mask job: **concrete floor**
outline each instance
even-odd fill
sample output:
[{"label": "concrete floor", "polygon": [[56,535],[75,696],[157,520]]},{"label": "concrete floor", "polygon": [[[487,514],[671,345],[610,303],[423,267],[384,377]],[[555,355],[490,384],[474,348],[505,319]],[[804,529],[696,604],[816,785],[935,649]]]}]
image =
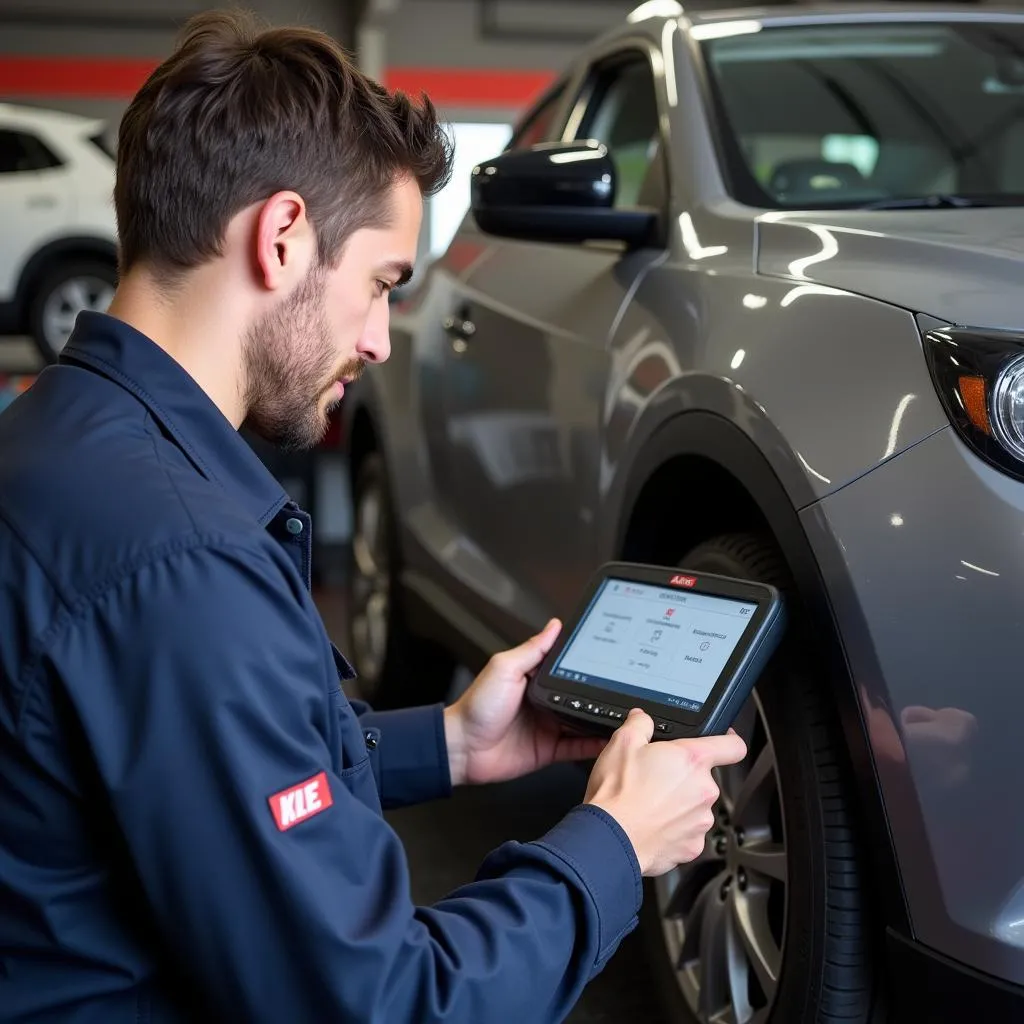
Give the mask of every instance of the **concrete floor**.
[{"label": "concrete floor", "polygon": [[36,349],[32,342],[25,338],[10,338],[0,337],[0,374],[18,374],[35,372],[40,364]]},{"label": "concrete floor", "polygon": [[[513,783],[459,790],[451,799],[389,813],[386,817],[404,841],[408,854],[414,899],[420,904],[430,904],[473,878],[485,855],[508,839],[527,841],[540,836],[583,797],[585,777],[573,766],[560,766]],[[567,1020],[568,1024],[669,1024],[655,1000],[639,934],[629,936],[601,974],[592,982]],[[0,408],[3,404],[4,375],[33,374],[39,367],[34,348],[29,340],[0,340]],[[333,588],[319,592],[318,599],[329,633],[340,642],[344,608],[339,591]]]}]

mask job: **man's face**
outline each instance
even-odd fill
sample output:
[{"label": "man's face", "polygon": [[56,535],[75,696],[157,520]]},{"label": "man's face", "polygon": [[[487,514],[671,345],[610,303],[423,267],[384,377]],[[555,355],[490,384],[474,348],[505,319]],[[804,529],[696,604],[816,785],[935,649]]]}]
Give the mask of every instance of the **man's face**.
[{"label": "man's face", "polygon": [[337,267],[314,267],[295,291],[249,330],[245,340],[247,426],[265,439],[286,449],[310,448],[319,443],[327,429],[329,414],[341,399],[345,384],[358,377],[367,362],[383,362],[390,354],[388,292],[411,274],[422,217],[422,198],[416,181],[410,178],[395,186],[392,194],[389,226],[358,230],[347,241]]}]

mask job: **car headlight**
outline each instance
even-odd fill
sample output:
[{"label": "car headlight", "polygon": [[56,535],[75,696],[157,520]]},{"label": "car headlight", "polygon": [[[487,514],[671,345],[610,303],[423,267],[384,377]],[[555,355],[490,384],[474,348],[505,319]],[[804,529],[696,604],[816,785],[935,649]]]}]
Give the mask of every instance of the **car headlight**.
[{"label": "car headlight", "polygon": [[1024,460],[1024,356],[1017,356],[1000,373],[996,381],[992,398],[993,425],[996,436],[1018,459]]},{"label": "car headlight", "polygon": [[1014,477],[1024,480],[1024,332],[957,327],[945,327],[928,331],[924,336],[924,348],[933,379],[948,416],[966,443],[979,455]]}]

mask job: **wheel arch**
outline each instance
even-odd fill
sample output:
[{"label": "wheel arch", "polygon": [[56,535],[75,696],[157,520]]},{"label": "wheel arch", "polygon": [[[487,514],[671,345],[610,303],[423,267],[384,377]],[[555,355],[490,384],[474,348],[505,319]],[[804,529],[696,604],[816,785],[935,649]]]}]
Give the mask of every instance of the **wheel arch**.
[{"label": "wheel arch", "polygon": [[[717,414],[698,411],[679,414],[658,427],[644,443],[632,465],[623,489],[612,557],[656,563],[674,558],[721,533],[761,532],[777,545],[792,575],[797,598],[826,669],[857,790],[857,802],[866,833],[865,847],[872,884],[872,902],[881,923],[908,936],[912,933],[896,855],[856,691],[825,581],[796,507],[764,454],[740,428]],[[679,520],[665,529],[666,510]]]},{"label": "wheel arch", "polygon": [[116,244],[109,240],[94,236],[83,235],[65,237],[51,241],[36,251],[26,262],[20,273],[15,294],[18,321],[22,329],[26,329],[33,291],[48,269],[57,263],[75,259],[99,259],[109,263],[116,268],[118,263],[118,252]]}]

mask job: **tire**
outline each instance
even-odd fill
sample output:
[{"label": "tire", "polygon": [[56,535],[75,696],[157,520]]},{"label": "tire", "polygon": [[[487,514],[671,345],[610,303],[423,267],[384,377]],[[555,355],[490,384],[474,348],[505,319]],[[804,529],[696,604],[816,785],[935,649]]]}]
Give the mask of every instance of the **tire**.
[{"label": "tire", "polygon": [[95,257],[83,257],[64,260],[47,268],[32,289],[29,308],[29,327],[31,335],[43,360],[48,363],[56,362],[79,312],[85,309],[106,311],[117,283],[117,270],[114,264]]},{"label": "tire", "polygon": [[[810,645],[801,636],[794,595],[787,636],[734,725],[749,745],[745,763],[716,773],[723,796],[716,807],[716,824],[700,859],[661,878],[648,880],[642,920],[655,976],[672,1024],[727,1021],[737,1024],[848,1024],[871,1019],[872,980],[865,884],[858,862],[851,796],[836,717],[806,655]],[[788,571],[774,547],[754,536],[730,535],[704,543],[679,561],[686,569],[769,582],[792,596]],[[761,981],[749,949],[767,950],[761,961],[772,966],[776,984]],[[767,874],[752,869],[755,854],[774,854]],[[758,780],[737,813],[736,797],[746,780]]]},{"label": "tire", "polygon": [[348,581],[347,652],[358,674],[358,695],[380,709],[428,704],[443,700],[451,687],[455,666],[454,659],[438,645],[411,632],[402,606],[400,581],[401,569],[396,524],[385,465],[380,455],[373,451],[359,463],[353,490],[354,523],[351,567]]}]

